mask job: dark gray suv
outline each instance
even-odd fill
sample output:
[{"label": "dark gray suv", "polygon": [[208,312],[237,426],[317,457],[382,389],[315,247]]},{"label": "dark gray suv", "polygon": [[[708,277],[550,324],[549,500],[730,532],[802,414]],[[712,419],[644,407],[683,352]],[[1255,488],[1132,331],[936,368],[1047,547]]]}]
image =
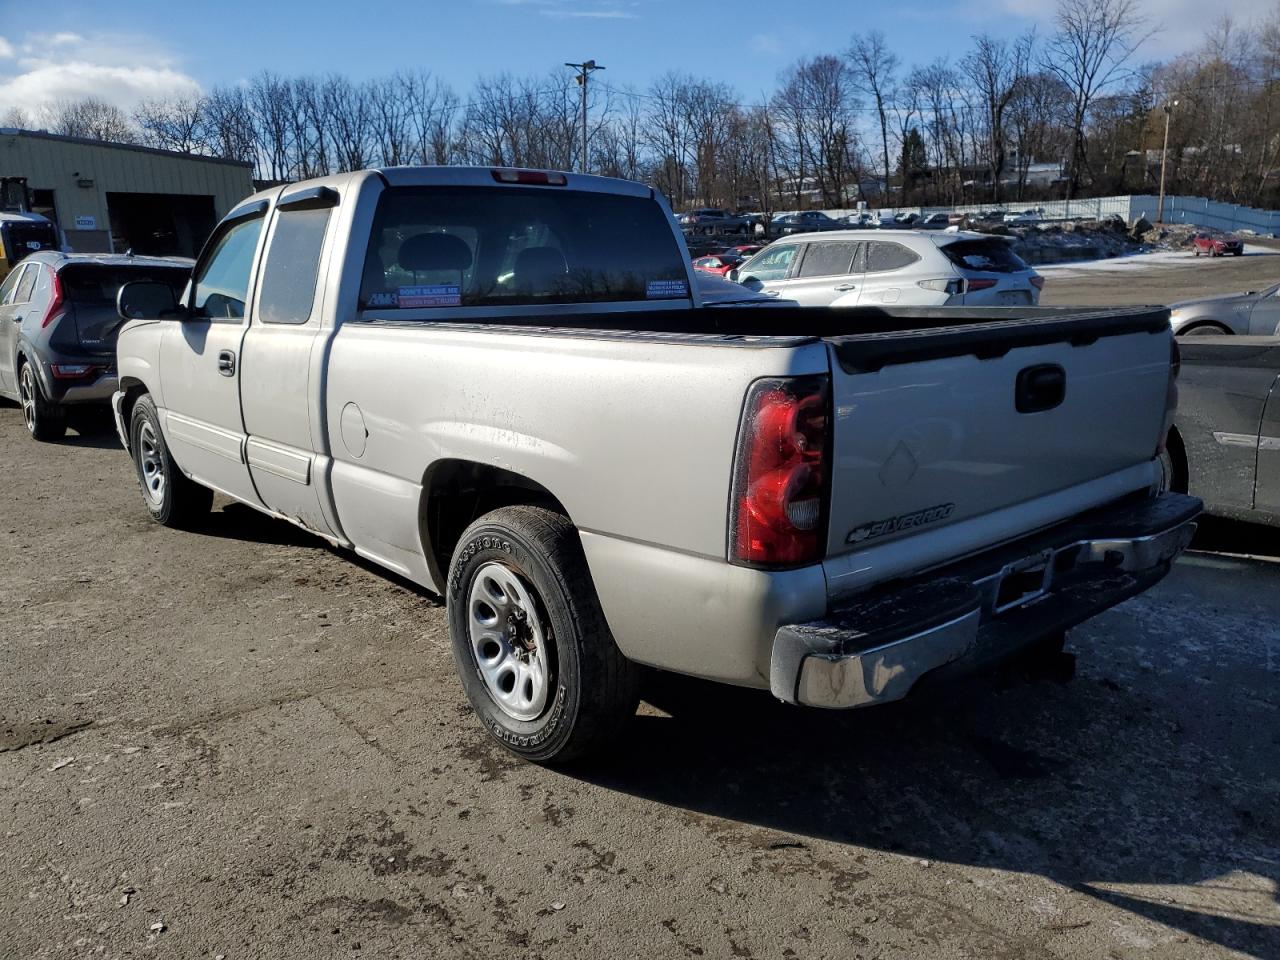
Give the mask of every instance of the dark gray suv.
[{"label": "dark gray suv", "polygon": [[28,432],[37,440],[55,440],[64,435],[70,417],[90,415],[108,408],[117,383],[115,348],[116,335],[122,322],[116,311],[116,296],[122,284],[138,279],[169,283],[178,298],[189,277],[192,261],[179,258],[168,259],[114,255],[74,254],[42,251],[26,257],[0,285],[0,394],[21,402]]}]

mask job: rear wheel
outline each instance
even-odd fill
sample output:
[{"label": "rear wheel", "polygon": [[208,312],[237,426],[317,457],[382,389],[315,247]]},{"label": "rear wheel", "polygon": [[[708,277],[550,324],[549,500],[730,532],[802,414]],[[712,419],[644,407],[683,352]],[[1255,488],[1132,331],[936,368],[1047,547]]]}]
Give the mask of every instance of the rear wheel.
[{"label": "rear wheel", "polygon": [[1179,335],[1184,337],[1197,336],[1212,336],[1229,335],[1233,332],[1226,327],[1216,323],[1203,323],[1182,331]]},{"label": "rear wheel", "polygon": [[135,404],[131,417],[130,444],[138,478],[149,514],[153,520],[166,526],[185,529],[193,527],[208,513],[212,505],[213,491],[189,479],[182,473],[170,455],[161,430],[154,402],[149,395],[144,395]]},{"label": "rear wheel", "polygon": [[19,386],[20,398],[25,424],[30,435],[38,441],[51,441],[63,438],[67,428],[65,412],[63,408],[45,398],[38,378],[31,363],[24,359],[19,370]]},{"label": "rear wheel", "polygon": [[634,713],[638,700],[637,668],[618,651],[599,604],[576,530],[565,516],[539,507],[513,506],[494,510],[471,525],[460,539],[450,567],[447,600],[452,649],[463,689],[489,735],[515,754],[538,763],[566,762],[591,753],[609,740]]}]

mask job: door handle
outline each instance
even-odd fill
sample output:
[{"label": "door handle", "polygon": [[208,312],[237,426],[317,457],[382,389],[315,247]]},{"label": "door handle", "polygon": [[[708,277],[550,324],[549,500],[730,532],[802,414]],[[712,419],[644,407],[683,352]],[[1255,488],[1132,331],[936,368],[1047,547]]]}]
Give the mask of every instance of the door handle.
[{"label": "door handle", "polygon": [[856,289],[856,285],[850,283],[846,283],[835,286],[834,290],[838,292],[848,292]]},{"label": "door handle", "polygon": [[236,366],[235,361],[235,353],[230,350],[221,350],[218,355],[218,370],[221,375],[229,377],[234,376]]}]

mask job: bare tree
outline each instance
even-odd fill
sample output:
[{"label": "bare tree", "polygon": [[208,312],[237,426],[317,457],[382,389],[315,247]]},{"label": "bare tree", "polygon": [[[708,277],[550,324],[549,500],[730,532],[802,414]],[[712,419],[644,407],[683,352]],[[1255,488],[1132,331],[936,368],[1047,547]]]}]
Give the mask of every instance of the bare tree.
[{"label": "bare tree", "polygon": [[42,121],[51,132],[62,135],[87,139],[129,143],[135,142],[137,137],[128,116],[118,107],[94,96],[74,101],[62,100],[42,108]]},{"label": "bare tree", "polygon": [[878,30],[864,36],[855,36],[847,53],[862,92],[873,98],[879,123],[882,167],[886,181],[886,189],[891,171],[889,160],[888,115],[889,105],[892,101],[896,73],[900,60],[888,47],[884,34]]},{"label": "bare tree", "polygon": [[208,146],[205,117],[207,112],[205,97],[198,95],[182,95],[169,98],[143,101],[134,112],[133,121],[142,133],[143,142],[151,146],[187,153],[203,152]]},{"label": "bare tree", "polygon": [[1000,186],[1007,158],[1005,121],[1006,113],[1028,68],[1034,37],[1033,33],[1028,33],[1011,42],[984,34],[974,37],[975,47],[960,62],[960,68],[972,84],[983,110],[984,144],[993,200],[1000,201]]},{"label": "bare tree", "polygon": [[1095,99],[1102,93],[1124,79],[1126,65],[1148,34],[1143,33],[1143,21],[1137,0],[1060,0],[1054,20],[1055,32],[1047,41],[1041,63],[1043,69],[1057,76],[1072,93],[1071,146],[1067,170],[1067,198],[1077,194],[1086,160],[1086,122]]}]

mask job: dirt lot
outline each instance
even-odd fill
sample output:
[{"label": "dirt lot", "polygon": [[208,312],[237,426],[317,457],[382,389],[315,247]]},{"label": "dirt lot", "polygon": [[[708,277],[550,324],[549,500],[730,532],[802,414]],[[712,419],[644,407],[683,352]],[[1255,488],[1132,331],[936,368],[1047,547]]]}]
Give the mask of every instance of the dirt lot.
[{"label": "dirt lot", "polygon": [[[1280,629],[1280,543],[1273,532],[1214,524],[1164,584],[1072,633],[1080,671],[1072,683],[990,679],[949,700],[843,716],[784,708],[762,695],[664,679],[650,684],[649,700],[612,757],[591,768],[558,773],[515,762],[483,737],[454,681],[442,610],[433,598],[279,523],[223,502],[200,534],[170,532],[147,522],[128,461],[108,434],[39,447],[24,436],[17,408],[1,407],[0,609],[0,957],[328,958],[341,957],[1171,958],[1280,955]],[[1189,286],[1252,286],[1280,260],[1245,258],[1152,275],[1101,273],[1078,283],[1055,275],[1047,300],[1156,299]]]},{"label": "dirt lot", "polygon": [[1265,246],[1251,240],[1245,256],[1224,258],[1196,258],[1190,252],[1133,257],[1083,264],[1036,267],[1047,279],[1041,302],[1047,305],[1167,304],[1180,300],[1215,294],[1264,288],[1280,281],[1280,243],[1264,240]]}]

